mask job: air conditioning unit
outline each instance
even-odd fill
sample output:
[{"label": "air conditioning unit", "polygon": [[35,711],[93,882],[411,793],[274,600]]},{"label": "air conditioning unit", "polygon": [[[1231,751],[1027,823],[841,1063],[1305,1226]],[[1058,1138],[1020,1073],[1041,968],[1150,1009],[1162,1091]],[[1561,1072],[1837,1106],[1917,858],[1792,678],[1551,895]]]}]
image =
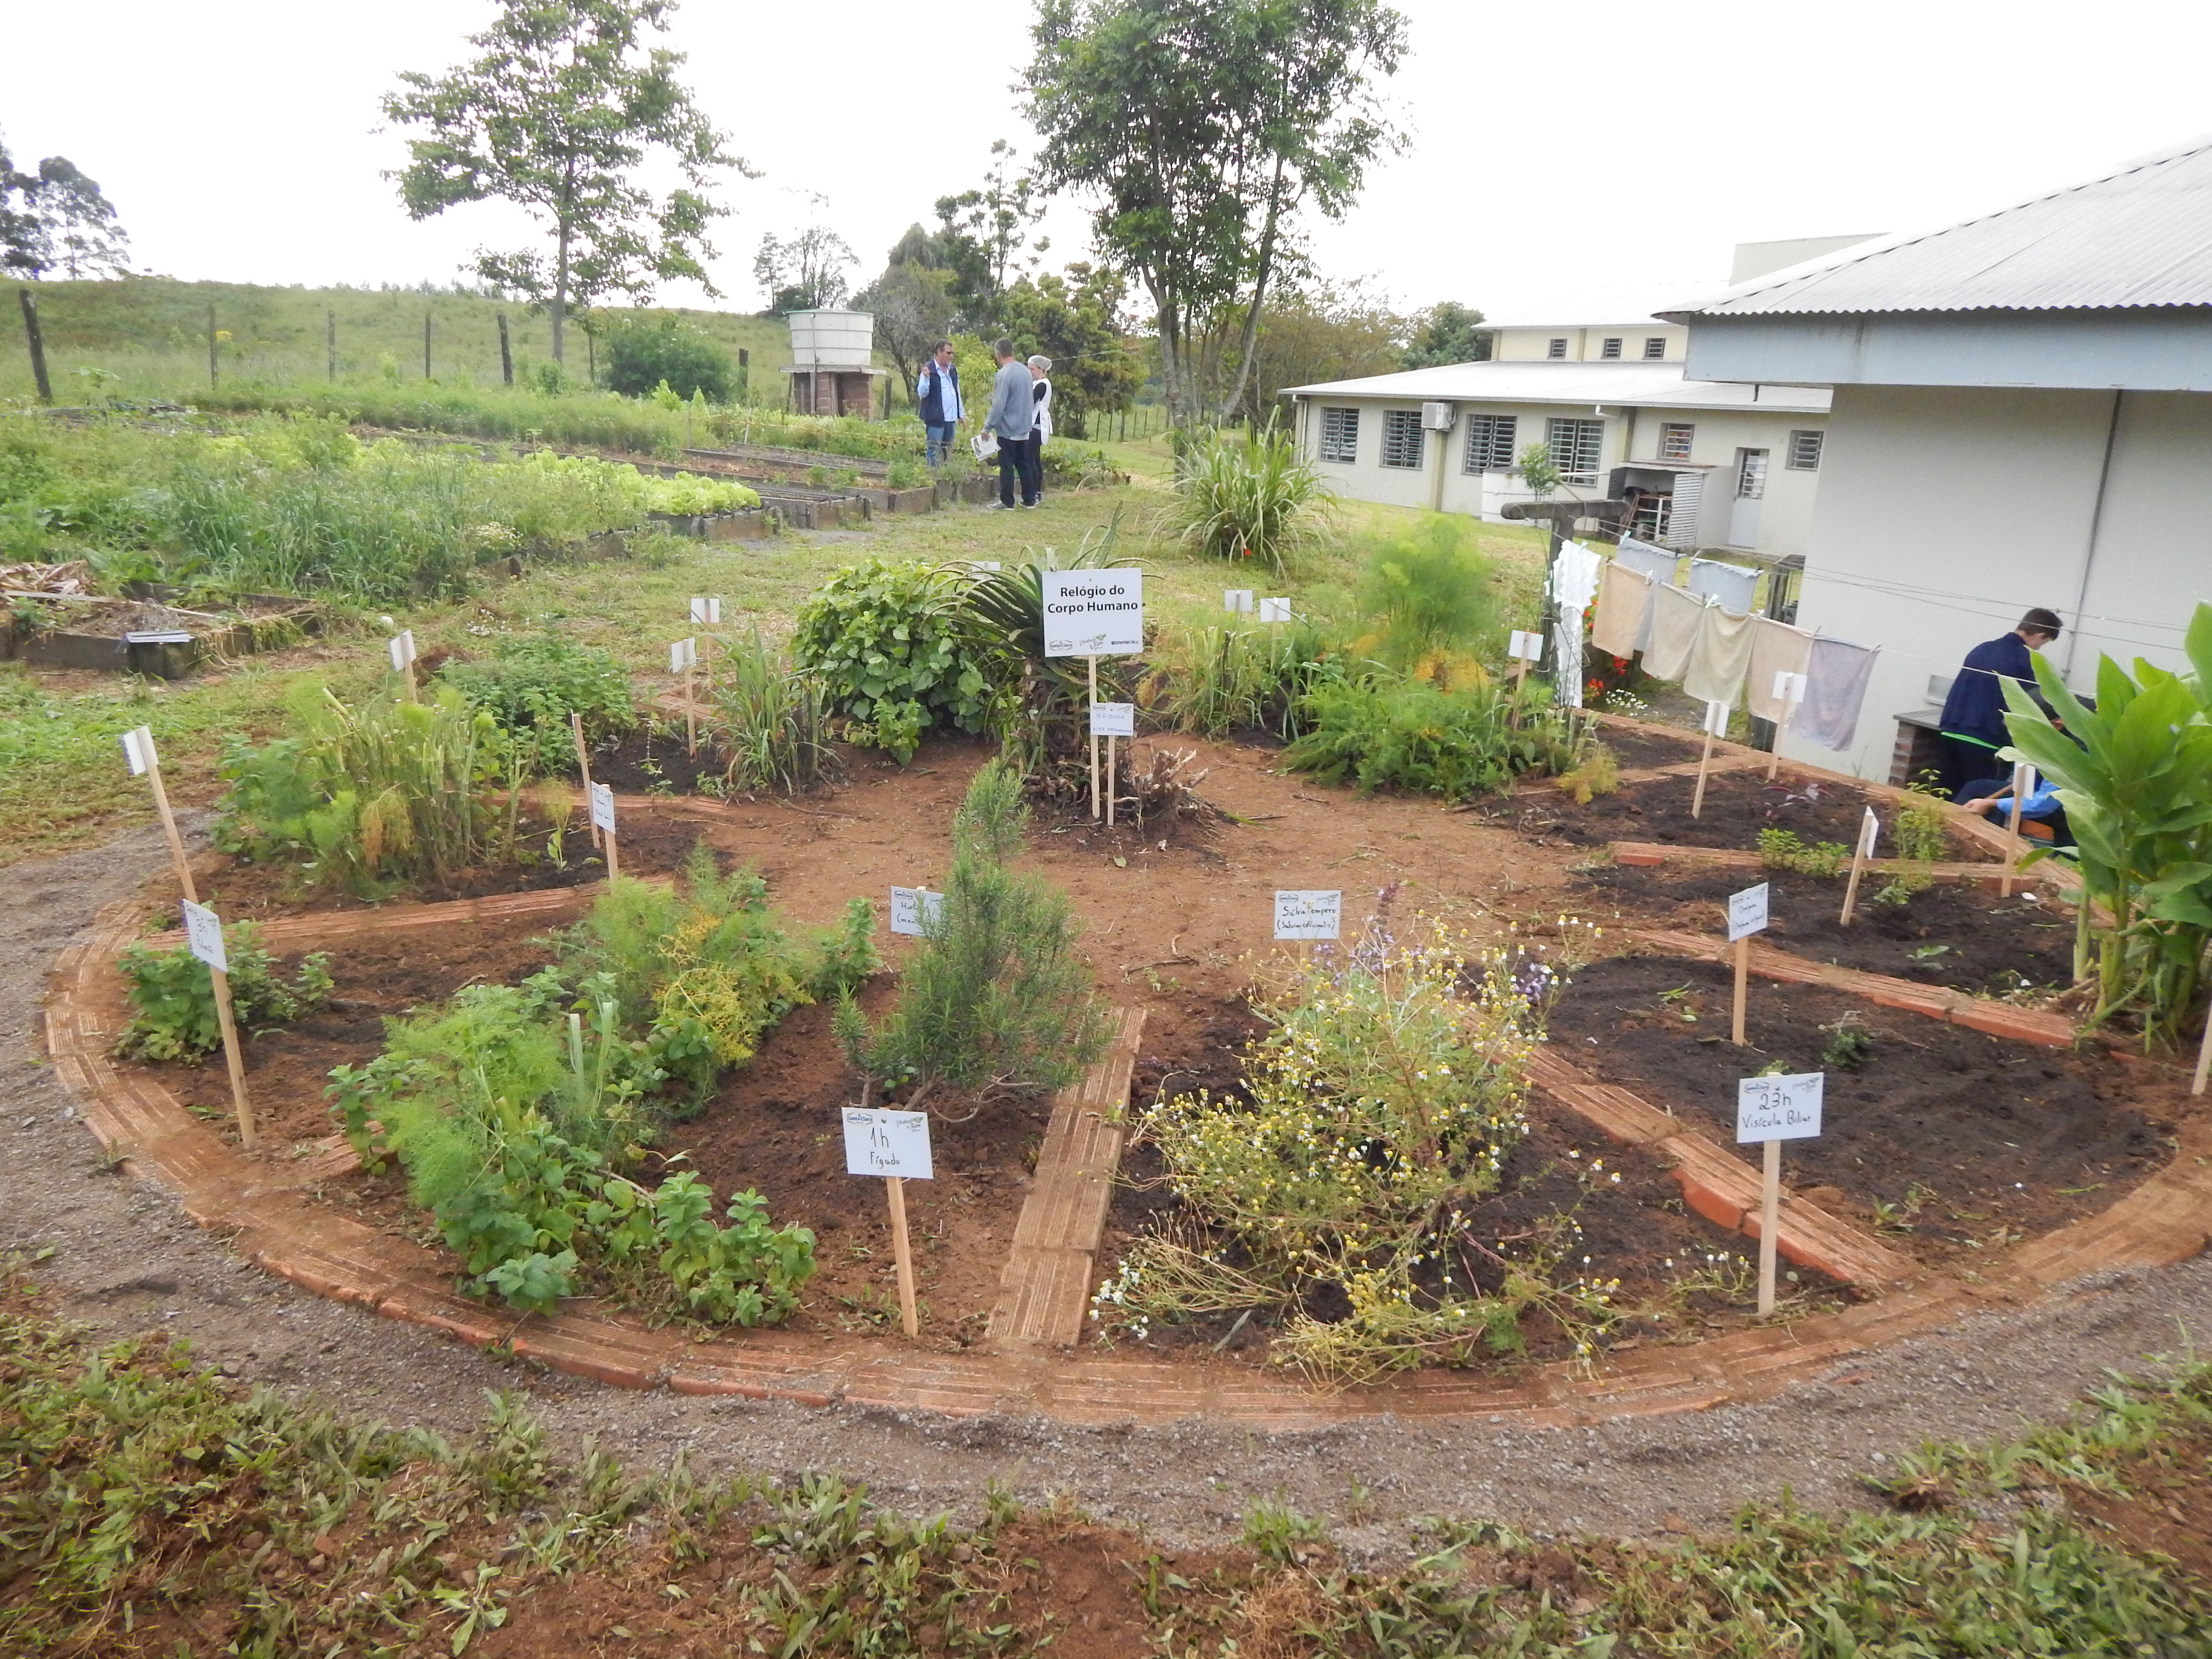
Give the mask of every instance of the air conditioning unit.
[{"label": "air conditioning unit", "polygon": [[1448,402],[1425,402],[1422,406],[1422,426],[1426,430],[1445,432],[1451,430],[1455,422],[1455,405]]}]

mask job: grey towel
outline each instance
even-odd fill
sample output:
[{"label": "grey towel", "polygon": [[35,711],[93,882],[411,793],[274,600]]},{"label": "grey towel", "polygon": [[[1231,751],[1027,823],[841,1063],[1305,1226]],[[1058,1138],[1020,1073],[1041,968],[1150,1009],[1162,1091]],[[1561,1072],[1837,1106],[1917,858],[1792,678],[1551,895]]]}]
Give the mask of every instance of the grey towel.
[{"label": "grey towel", "polygon": [[1808,661],[1806,700],[1791,724],[1792,735],[1839,752],[1853,746],[1858,717],[1878,651],[1836,639],[1816,636],[1811,642]]},{"label": "grey towel", "polygon": [[1725,610],[1745,615],[1751,611],[1759,573],[1756,569],[1705,559],[1695,559],[1692,562],[1686,585],[1690,592],[1717,600]]},{"label": "grey towel", "polygon": [[1615,561],[1624,568],[1638,571],[1661,585],[1673,585],[1679,563],[1678,556],[1664,549],[1632,537],[1622,537],[1614,556]]}]

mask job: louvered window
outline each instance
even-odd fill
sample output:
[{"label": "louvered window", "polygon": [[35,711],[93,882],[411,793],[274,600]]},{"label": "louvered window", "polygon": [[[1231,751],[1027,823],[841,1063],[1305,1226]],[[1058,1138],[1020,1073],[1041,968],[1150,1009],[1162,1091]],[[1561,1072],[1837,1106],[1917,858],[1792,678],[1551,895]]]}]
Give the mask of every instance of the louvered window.
[{"label": "louvered window", "polygon": [[1470,416],[1463,469],[1468,474],[1510,472],[1515,463],[1517,419],[1514,416]]},{"label": "louvered window", "polygon": [[1622,356],[1623,340],[1617,337],[1604,337],[1601,345],[1601,356],[1604,359],[1620,359]]},{"label": "louvered window", "polygon": [[1660,360],[1664,358],[1666,354],[1666,340],[1664,337],[1647,337],[1644,343],[1644,357],[1647,360]]},{"label": "louvered window", "polygon": [[1658,459],[1668,461],[1687,461],[1691,459],[1695,426],[1691,423],[1666,422],[1661,425],[1658,451]]},{"label": "louvered window", "polygon": [[1791,432],[1788,451],[1787,466],[1790,470],[1818,471],[1820,461],[1824,434],[1820,430],[1798,430]]},{"label": "louvered window", "polygon": [[1319,457],[1322,461],[1348,464],[1357,462],[1360,411],[1355,407],[1324,407],[1322,410],[1322,422]]},{"label": "louvered window", "polygon": [[1551,359],[1565,359],[1567,355],[1568,339],[1563,337],[1551,338],[1548,342],[1547,356]]},{"label": "louvered window", "polygon": [[1547,441],[1553,465],[1557,467],[1566,483],[1580,486],[1595,485],[1601,459],[1605,422],[1601,419],[1552,418],[1547,422]]},{"label": "louvered window", "polygon": [[1385,410],[1383,413],[1380,465],[1386,469],[1418,470],[1423,463],[1424,434],[1419,410]]}]

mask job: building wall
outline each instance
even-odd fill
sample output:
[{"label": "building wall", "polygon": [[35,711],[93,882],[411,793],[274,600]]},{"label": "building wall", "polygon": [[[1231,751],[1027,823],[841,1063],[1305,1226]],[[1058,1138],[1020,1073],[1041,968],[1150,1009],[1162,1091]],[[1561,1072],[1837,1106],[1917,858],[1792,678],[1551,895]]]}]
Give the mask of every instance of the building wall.
[{"label": "building wall", "polygon": [[1602,361],[1602,343],[1608,337],[1622,339],[1621,361],[1663,361],[1643,358],[1645,339],[1660,337],[1668,342],[1664,361],[1681,362],[1686,350],[1687,330],[1680,325],[1650,320],[1603,325],[1534,327],[1504,326],[1495,331],[1492,358],[1502,361],[1547,361],[1550,340],[1564,337],[1568,342],[1565,362]]},{"label": "building wall", "polygon": [[2179,670],[2181,632],[2195,604],[2212,598],[2212,534],[2202,507],[2202,483],[2212,464],[2212,395],[2165,392],[1842,386],[1836,388],[1799,616],[1800,624],[1882,648],[1850,754],[1785,741],[1785,753],[1879,778],[1887,775],[1899,715],[1926,708],[1931,677],[1947,681],[1971,646],[2004,633],[2030,605],[2049,605],[2074,624],[2049,654],[2078,690],[2091,690],[2100,653]]},{"label": "building wall", "polygon": [[1821,414],[1705,409],[1674,410],[1645,408],[1630,411],[1634,427],[1626,459],[1658,460],[1662,424],[1682,422],[1693,426],[1689,461],[1710,467],[1700,514],[1698,543],[1707,547],[1728,547],[1729,520],[1735,499],[1740,451],[1763,448],[1769,457],[1765,493],[1752,550],[1777,557],[1803,554],[1808,549],[1820,471],[1791,471],[1788,465],[1790,434],[1798,430],[1825,430],[1827,417]]}]

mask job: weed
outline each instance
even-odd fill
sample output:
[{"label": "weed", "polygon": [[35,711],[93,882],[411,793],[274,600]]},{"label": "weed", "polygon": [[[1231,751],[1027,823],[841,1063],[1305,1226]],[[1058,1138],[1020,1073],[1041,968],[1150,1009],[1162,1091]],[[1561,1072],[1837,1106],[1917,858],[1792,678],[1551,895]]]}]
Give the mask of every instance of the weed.
[{"label": "weed", "polygon": [[1303,1515],[1279,1500],[1256,1499],[1248,1505],[1243,1515],[1243,1541],[1256,1554],[1279,1565],[1291,1565],[1304,1562],[1310,1547],[1326,1541],[1326,1528],[1320,1521]]},{"label": "weed", "polygon": [[1579,805],[1587,805],[1593,798],[1613,793],[1619,788],[1619,766],[1614,751],[1602,743],[1592,741],[1584,748],[1581,758],[1570,769],[1559,774],[1553,781]]},{"label": "weed", "polygon": [[1761,862],[1764,866],[1819,877],[1832,877],[1840,872],[1850,854],[1850,848],[1841,844],[1824,842],[1808,846],[1794,831],[1770,826],[1758,830],[1757,843]]},{"label": "weed", "polygon": [[1824,1066],[1844,1070],[1856,1069],[1871,1057],[1875,1049],[1875,1041],[1861,1014],[1851,1011],[1832,1023],[1819,1027],[1829,1037],[1820,1055]]},{"label": "weed", "polygon": [[[214,1051],[222,1039],[210,970],[183,945],[159,951],[141,942],[126,947],[119,961],[133,1017],[118,1041],[117,1053],[155,1061],[197,1059]],[[333,988],[325,952],[308,954],[289,984],[277,975],[255,923],[240,921],[224,927],[224,945],[234,1018],[245,1030],[289,1023],[325,1005]]]},{"label": "weed", "polygon": [[450,662],[441,668],[437,678],[458,690],[469,707],[486,711],[506,730],[530,732],[538,744],[533,769],[542,768],[550,751],[555,770],[568,770],[572,714],[580,716],[588,743],[632,728],[636,723],[627,672],[612,654],[549,631],[500,639],[489,662]]}]

